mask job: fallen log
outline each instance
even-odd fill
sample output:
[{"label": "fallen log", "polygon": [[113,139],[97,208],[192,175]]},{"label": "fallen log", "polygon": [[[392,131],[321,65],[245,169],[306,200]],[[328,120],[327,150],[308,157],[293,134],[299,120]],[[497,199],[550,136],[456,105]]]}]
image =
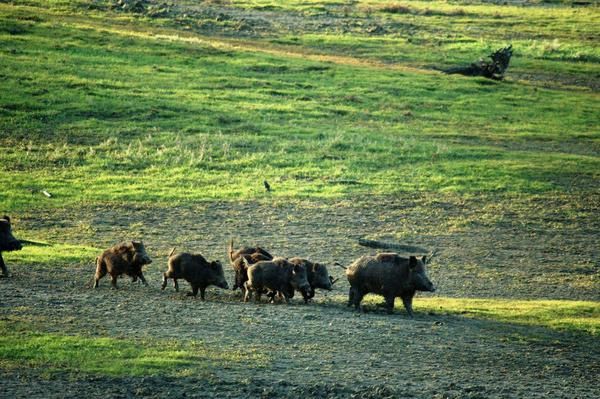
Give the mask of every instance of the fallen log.
[{"label": "fallen log", "polygon": [[504,74],[508,67],[513,53],[512,44],[496,51],[490,55],[491,61],[481,59],[477,62],[465,67],[457,67],[444,70],[442,71],[448,74],[461,74],[467,76],[481,76],[495,80],[503,80]]},{"label": "fallen log", "polygon": [[414,255],[430,255],[431,251],[422,247],[411,245],[396,243],[385,242],[381,241],[361,238],[358,241],[359,245],[367,247],[384,249],[393,250],[404,253]]}]

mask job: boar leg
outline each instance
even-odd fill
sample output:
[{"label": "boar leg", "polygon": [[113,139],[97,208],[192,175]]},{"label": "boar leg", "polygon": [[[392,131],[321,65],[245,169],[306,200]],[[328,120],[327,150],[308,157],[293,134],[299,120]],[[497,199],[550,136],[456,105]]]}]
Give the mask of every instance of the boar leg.
[{"label": "boar leg", "polygon": [[167,272],[163,273],[163,280],[161,286],[161,290],[164,290],[166,287],[168,278],[167,277],[167,273],[165,273]]},{"label": "boar leg", "polygon": [[355,289],[352,287],[350,287],[349,292],[349,296],[347,306],[349,307],[353,305],[354,303]]},{"label": "boar leg", "polygon": [[289,304],[290,302],[290,297],[288,293],[289,292],[283,291],[278,293],[281,294],[282,294],[285,300],[286,304]]},{"label": "boar leg", "polygon": [[176,278],[173,278],[174,282],[174,287],[177,292],[179,291],[179,287],[178,282]]},{"label": "boar leg", "polygon": [[107,273],[107,267],[105,263],[102,259],[101,257],[97,257],[96,260],[96,268],[95,279],[94,288],[98,288],[99,280],[104,277]]},{"label": "boar leg", "polygon": [[358,288],[354,287],[351,287],[349,291],[349,299],[348,306],[350,306],[354,305],[355,309],[358,310],[360,309],[360,304],[365,294],[361,292]]},{"label": "boar leg", "polygon": [[0,251],[0,267],[2,271],[2,276],[4,277],[8,277],[9,275],[9,273],[7,268],[2,257],[2,256]]},{"label": "boar leg", "polygon": [[104,277],[107,273],[105,269],[99,268],[98,269],[95,274],[95,279],[94,288],[97,288],[99,284],[99,280]]},{"label": "boar leg", "polygon": [[197,296],[199,287],[196,285],[192,285],[192,292],[187,293],[187,296],[192,296],[196,297]]},{"label": "boar leg", "polygon": [[252,296],[252,292],[250,288],[245,283],[245,291],[244,298],[244,302],[248,302],[251,298]]},{"label": "boar leg", "polygon": [[303,290],[301,291],[305,304],[307,304],[315,295],[315,290],[312,286],[307,290]]},{"label": "boar leg", "polygon": [[356,289],[354,292],[354,298],[353,296],[354,301],[354,305],[356,310],[360,310],[360,304],[365,294]]},{"label": "boar leg", "polygon": [[117,275],[115,274],[111,274],[111,280],[112,288],[114,289],[118,289],[117,284]]},{"label": "boar leg", "polygon": [[148,284],[146,280],[141,271],[139,271],[136,277],[136,280],[138,276],[142,282],[145,286],[148,286]]},{"label": "boar leg", "polygon": [[395,297],[396,296],[392,295],[389,294],[384,297],[385,301],[386,312],[389,314],[393,314],[394,309]]},{"label": "boar leg", "polygon": [[238,288],[243,289],[243,284],[244,282],[242,280],[241,273],[238,271],[236,271],[235,274],[235,282],[232,289],[234,291]]},{"label": "boar leg", "polygon": [[200,292],[201,300],[204,301],[205,299],[205,295],[206,287],[200,287]]},{"label": "boar leg", "polygon": [[412,307],[412,303],[413,299],[412,295],[406,295],[401,297],[405,308],[410,318],[414,318],[414,315]]}]

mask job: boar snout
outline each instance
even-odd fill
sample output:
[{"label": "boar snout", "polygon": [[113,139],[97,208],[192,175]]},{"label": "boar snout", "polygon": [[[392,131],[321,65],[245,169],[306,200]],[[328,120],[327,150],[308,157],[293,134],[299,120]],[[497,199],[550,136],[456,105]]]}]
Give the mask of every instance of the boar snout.
[{"label": "boar snout", "polygon": [[228,284],[226,280],[223,280],[221,281],[216,284],[219,288],[225,289],[229,289],[229,288]]},{"label": "boar snout", "polygon": [[431,292],[435,292],[436,290],[436,289],[432,282],[427,279],[425,279],[424,284],[423,290],[426,291]]}]

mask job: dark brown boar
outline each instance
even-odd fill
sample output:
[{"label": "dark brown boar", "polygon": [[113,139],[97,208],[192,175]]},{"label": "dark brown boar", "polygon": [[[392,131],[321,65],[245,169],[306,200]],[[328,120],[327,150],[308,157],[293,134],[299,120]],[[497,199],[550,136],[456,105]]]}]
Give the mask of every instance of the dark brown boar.
[{"label": "dark brown boar", "polygon": [[200,290],[201,299],[205,301],[205,291],[208,286],[213,285],[224,289],[228,289],[228,284],[224,276],[223,267],[219,261],[208,262],[201,254],[179,253],[169,257],[168,262],[168,269],[163,275],[162,289],[164,290],[167,284],[167,280],[171,277],[174,281],[174,286],[177,292],[179,289],[177,279],[181,278],[189,282],[192,288],[192,292],[188,293],[188,296],[197,296],[198,290]]},{"label": "dark brown boar", "polygon": [[424,256],[420,259],[414,256],[404,257],[394,253],[383,253],[375,256],[364,256],[358,259],[346,269],[346,274],[350,285],[348,306],[354,305],[356,309],[360,309],[360,304],[364,296],[369,293],[384,295],[387,313],[393,313],[395,297],[400,297],[409,316],[413,318],[412,300],[417,290],[434,292],[435,288],[426,274],[426,257]]},{"label": "dark brown boar", "polygon": [[235,280],[233,290],[235,290],[238,288],[244,290],[244,283],[248,280],[247,273],[247,264],[252,265],[260,261],[271,260],[272,257],[265,256],[262,252],[258,252],[251,254],[245,254],[241,255],[234,260],[232,264],[232,267],[235,273]]},{"label": "dark brown boar", "polygon": [[284,258],[275,258],[270,261],[260,261],[253,265],[247,265],[248,269],[248,280],[245,284],[246,291],[244,301],[246,302],[252,297],[252,292],[256,292],[256,301],[260,301],[261,294],[266,291],[278,292],[283,295],[287,304],[294,294],[294,290],[298,290],[304,293],[310,289],[306,274],[306,269],[302,266],[292,264]]},{"label": "dark brown boar", "polygon": [[134,241],[123,242],[112,247],[106,250],[96,259],[97,265],[95,276],[94,288],[98,288],[99,280],[107,274],[111,275],[111,282],[113,289],[117,288],[116,280],[118,276],[125,274],[131,277],[135,280],[138,278],[147,286],[148,285],[143,275],[142,270],[143,266],[152,262],[151,258],[148,255],[142,242]]},{"label": "dark brown boar", "polygon": [[306,269],[307,275],[307,279],[310,285],[310,289],[303,295],[305,303],[314,297],[316,288],[328,290],[332,290],[332,284],[333,280],[329,275],[326,266],[318,263],[309,261],[309,260],[297,257],[289,259],[289,262],[295,265],[301,265]]},{"label": "dark brown boar", "polygon": [[269,252],[258,246],[252,247],[242,247],[237,250],[233,251],[233,238],[229,243],[228,249],[228,253],[231,264],[238,258],[243,255],[250,255],[259,253],[268,260],[274,259],[273,257]]},{"label": "dark brown boar", "polygon": [[6,266],[2,257],[2,252],[4,251],[8,252],[22,249],[22,245],[20,241],[13,236],[12,233],[11,225],[9,216],[4,215],[0,220],[0,266],[2,273],[3,277],[9,277],[9,272]]},{"label": "dark brown boar", "polygon": [[232,289],[235,290],[238,288],[244,290],[244,283],[248,280],[246,262],[241,258],[245,258],[248,264],[252,265],[259,261],[266,260],[272,260],[273,256],[269,252],[258,246],[252,247],[243,247],[234,251],[233,246],[233,239],[229,241],[228,251],[228,255],[233,269],[235,273],[235,281]]}]

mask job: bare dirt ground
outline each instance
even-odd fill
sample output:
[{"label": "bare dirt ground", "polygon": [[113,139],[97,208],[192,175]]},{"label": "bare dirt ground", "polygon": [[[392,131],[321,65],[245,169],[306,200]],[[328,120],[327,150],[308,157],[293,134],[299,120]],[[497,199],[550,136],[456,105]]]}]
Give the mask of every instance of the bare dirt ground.
[{"label": "bare dirt ground", "polygon": [[[210,360],[201,375],[136,377],[114,377],[76,373],[54,373],[26,367],[3,370],[0,387],[3,397],[217,397],[490,398],[590,398],[600,396],[595,376],[600,375],[600,345],[593,337],[444,314],[419,311],[419,297],[415,298],[416,319],[409,320],[400,306],[392,317],[377,310],[358,314],[345,306],[348,284],[341,269],[330,265],[331,274],[342,278],[332,293],[318,293],[313,304],[303,305],[297,297],[292,305],[242,303],[240,293],[210,288],[205,302],[185,297],[186,282],[181,292],[159,290],[161,274],[166,268],[166,255],[171,247],[198,252],[226,262],[226,243],[231,236],[240,244],[260,244],[278,255],[299,255],[330,264],[335,261],[347,264],[360,255],[375,251],[355,244],[358,237],[383,238],[440,250],[429,270],[440,296],[600,300],[598,238],[600,197],[592,195],[516,198],[454,198],[442,200],[426,197],[363,198],[355,201],[253,202],[201,203],[191,207],[82,207],[78,210],[31,211],[17,219],[24,230],[40,232],[34,239],[58,243],[77,243],[103,248],[123,239],[142,238],[155,261],[146,270],[150,288],[121,279],[119,291],[112,291],[106,278],[96,291],[86,286],[93,274],[93,259],[53,268],[8,263],[14,277],[0,280],[0,318],[7,322],[32,321],[41,331],[61,334],[187,342],[194,341],[218,351],[236,351],[261,354],[263,361],[224,364]],[[227,270],[230,282],[234,274]]]}]

